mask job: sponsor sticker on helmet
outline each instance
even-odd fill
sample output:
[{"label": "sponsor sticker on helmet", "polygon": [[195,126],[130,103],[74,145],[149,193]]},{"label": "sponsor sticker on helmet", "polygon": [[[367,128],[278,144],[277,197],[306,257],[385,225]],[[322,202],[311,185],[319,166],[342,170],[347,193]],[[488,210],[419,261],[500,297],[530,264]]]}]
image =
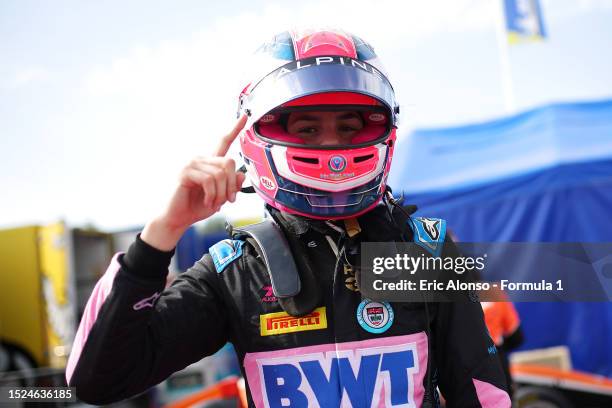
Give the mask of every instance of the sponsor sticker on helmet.
[{"label": "sponsor sticker on helmet", "polygon": [[365,298],[358,306],[356,315],[359,325],[365,330],[371,333],[378,334],[387,331],[392,325],[394,318],[394,313],[391,305],[387,302],[375,302]]},{"label": "sponsor sticker on helmet", "polygon": [[345,157],[340,155],[334,155],[329,159],[328,166],[331,171],[336,172],[340,172],[344,170],[345,169],[347,165],[347,161]]},{"label": "sponsor sticker on helmet", "polygon": [[260,120],[260,122],[265,123],[269,123],[274,121],[275,119],[275,115],[271,114],[265,114]]},{"label": "sponsor sticker on helmet", "polygon": [[380,122],[384,120],[385,120],[385,115],[384,115],[380,113],[372,113],[368,116],[369,120],[370,120],[374,122]]},{"label": "sponsor sticker on helmet", "polygon": [[260,315],[260,332],[261,336],[266,336],[305,331],[321,329],[327,328],[326,307],[319,307],[309,314],[301,317],[294,317],[285,312],[278,312]]},{"label": "sponsor sticker on helmet", "polygon": [[260,179],[261,184],[267,189],[270,190],[275,190],[276,188],[276,186],[274,182],[269,178],[265,176],[261,176]]}]

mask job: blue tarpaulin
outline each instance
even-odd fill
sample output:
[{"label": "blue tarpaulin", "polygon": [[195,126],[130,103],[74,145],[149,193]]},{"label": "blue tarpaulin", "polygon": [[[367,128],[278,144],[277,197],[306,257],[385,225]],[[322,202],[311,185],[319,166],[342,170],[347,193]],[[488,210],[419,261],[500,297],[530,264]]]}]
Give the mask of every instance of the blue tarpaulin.
[{"label": "blue tarpaulin", "polygon": [[[407,202],[419,206],[417,215],[444,218],[462,242],[514,241],[519,242],[612,242],[612,101],[595,102],[551,105],[506,118],[480,124],[450,128],[418,130],[398,143],[389,182],[395,192],[403,191]],[[570,348],[573,368],[612,377],[612,303],[517,303],[526,337],[522,350],[565,345]]]},{"label": "blue tarpaulin", "polygon": [[221,240],[229,238],[229,235],[224,231],[208,232],[204,233],[194,226],[191,226],[183,235],[179,241],[176,248],[177,266],[180,271],[185,271],[191,267],[197,261],[207,254],[210,247]]}]

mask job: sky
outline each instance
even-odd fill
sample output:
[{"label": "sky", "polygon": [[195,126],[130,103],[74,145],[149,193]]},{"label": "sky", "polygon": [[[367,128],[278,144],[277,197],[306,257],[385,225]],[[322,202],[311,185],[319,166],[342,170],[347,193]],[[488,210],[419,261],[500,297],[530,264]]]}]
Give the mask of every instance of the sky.
[{"label": "sky", "polygon": [[[234,123],[238,94],[247,82],[248,57],[256,47],[276,33],[294,26],[339,26],[364,38],[374,46],[394,85],[401,107],[400,141],[414,128],[448,126],[484,121],[554,102],[606,99],[612,97],[612,0],[541,0],[548,37],[545,41],[509,47],[508,57],[515,100],[513,111],[506,108],[502,86],[497,32],[500,2],[491,0],[369,1],[364,0],[291,2],[227,0],[223,2],[146,0],[91,2],[80,1],[4,0],[0,6],[0,228],[65,220],[72,226],[91,225],[110,232],[142,225],[162,211],[177,182],[179,171],[193,156],[206,155]],[[240,195],[237,203],[224,206],[223,213],[232,219],[262,214],[259,198]]]}]

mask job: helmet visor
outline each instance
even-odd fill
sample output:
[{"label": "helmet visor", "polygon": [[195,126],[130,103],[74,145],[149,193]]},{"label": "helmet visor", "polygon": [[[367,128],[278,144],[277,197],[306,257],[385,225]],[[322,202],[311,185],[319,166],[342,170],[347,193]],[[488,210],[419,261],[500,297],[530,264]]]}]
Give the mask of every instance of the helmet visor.
[{"label": "helmet visor", "polygon": [[265,115],[293,100],[314,94],[327,93],[346,92],[368,96],[375,99],[388,113],[388,122],[391,127],[396,125],[396,103],[392,86],[386,77],[378,70],[368,63],[347,57],[333,56],[324,56],[305,59],[291,62],[277,69],[266,76],[258,83],[252,87],[250,93],[243,98],[241,108],[250,117],[247,126],[252,126]]},{"label": "helmet visor", "polygon": [[376,143],[387,138],[391,129],[388,110],[382,106],[367,107],[355,105],[313,106],[287,107],[277,109],[263,116],[254,126],[256,134],[263,140],[274,144],[304,148],[313,147],[317,148],[360,147]]}]

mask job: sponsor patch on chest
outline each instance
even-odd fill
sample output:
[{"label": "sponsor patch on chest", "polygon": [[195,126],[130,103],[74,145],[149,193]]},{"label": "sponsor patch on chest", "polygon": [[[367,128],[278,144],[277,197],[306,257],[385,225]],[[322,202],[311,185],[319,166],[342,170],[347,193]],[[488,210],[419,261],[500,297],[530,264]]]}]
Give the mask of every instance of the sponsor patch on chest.
[{"label": "sponsor patch on chest", "polygon": [[260,332],[261,336],[267,336],[274,335],[327,328],[326,307],[319,307],[309,314],[301,317],[294,317],[285,312],[278,312],[260,315]]},{"label": "sponsor patch on chest", "polygon": [[251,394],[257,407],[279,407],[283,406],[300,407],[381,407],[417,407],[421,405],[424,391],[423,382],[427,364],[427,338],[424,332],[414,334],[357,341],[246,354],[243,362]]},{"label": "sponsor patch on chest", "polygon": [[371,333],[379,334],[384,332],[390,328],[394,320],[394,313],[391,305],[387,302],[383,302],[381,303],[372,301],[368,299],[364,299],[357,308],[356,317],[359,324],[363,329]]}]

